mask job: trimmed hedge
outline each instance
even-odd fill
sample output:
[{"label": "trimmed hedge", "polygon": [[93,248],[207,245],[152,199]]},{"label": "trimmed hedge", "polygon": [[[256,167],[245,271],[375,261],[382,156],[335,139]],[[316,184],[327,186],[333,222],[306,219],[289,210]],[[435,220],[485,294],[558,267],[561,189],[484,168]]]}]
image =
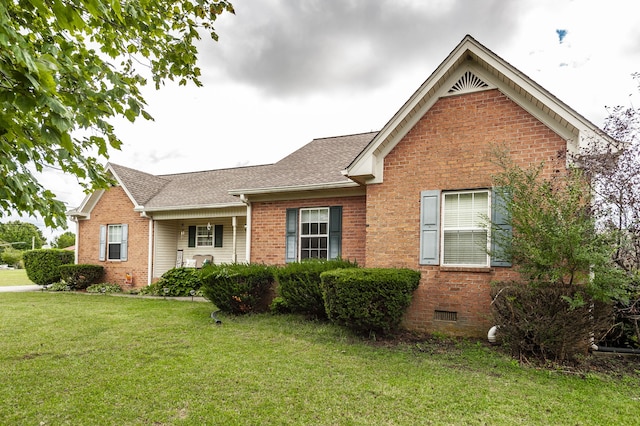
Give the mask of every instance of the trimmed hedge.
[{"label": "trimmed hedge", "polygon": [[413,292],[417,289],[421,276],[420,272],[408,269],[394,269],[360,268],[328,271],[321,274],[321,286],[323,293],[327,316],[333,322],[347,327],[358,333],[365,334],[379,333],[386,334],[396,331],[399,327],[403,316],[411,301]]},{"label": "trimmed hedge", "polygon": [[202,268],[200,275],[203,295],[219,309],[224,312],[235,314],[245,314],[255,312],[263,312],[268,310],[274,284],[274,267],[261,264],[221,264],[219,265],[208,265]]},{"label": "trimmed hedge", "polygon": [[[165,272],[158,281],[150,285],[140,289],[140,294],[177,297],[185,297],[190,296],[191,291],[199,291],[202,284],[200,277],[200,271],[194,268],[189,268],[181,267],[179,268],[173,268]],[[167,289],[166,294],[164,289]]]},{"label": "trimmed hedge", "polygon": [[48,285],[60,281],[61,277],[59,269],[60,265],[72,264],[74,261],[74,252],[60,249],[39,249],[27,251],[23,254],[23,259],[28,278],[37,285]]},{"label": "trimmed hedge", "polygon": [[58,269],[62,280],[69,286],[74,289],[79,290],[85,289],[92,284],[97,283],[100,281],[104,273],[104,269],[101,265],[81,264],[67,264],[65,265],[60,265]]},{"label": "trimmed hedge", "polygon": [[277,308],[281,312],[286,309],[291,312],[305,314],[313,317],[326,318],[326,313],[322,291],[320,287],[320,276],[323,272],[336,269],[357,268],[357,263],[346,260],[321,260],[313,259],[300,262],[289,263],[285,267],[279,268],[275,272],[277,284],[276,292],[282,299]]}]

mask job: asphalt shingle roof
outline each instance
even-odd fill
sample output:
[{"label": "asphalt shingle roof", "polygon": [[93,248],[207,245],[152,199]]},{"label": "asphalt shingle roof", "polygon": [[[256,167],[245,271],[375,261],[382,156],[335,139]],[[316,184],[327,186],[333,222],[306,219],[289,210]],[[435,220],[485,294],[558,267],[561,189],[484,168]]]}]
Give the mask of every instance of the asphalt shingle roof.
[{"label": "asphalt shingle roof", "polygon": [[316,139],[274,164],[165,175],[158,176],[115,164],[109,164],[137,204],[149,210],[157,210],[179,208],[192,208],[236,204],[242,204],[238,197],[228,194],[233,190],[253,190],[267,193],[276,188],[343,183],[351,182],[341,173],[375,136],[377,132],[369,132],[360,134]]}]

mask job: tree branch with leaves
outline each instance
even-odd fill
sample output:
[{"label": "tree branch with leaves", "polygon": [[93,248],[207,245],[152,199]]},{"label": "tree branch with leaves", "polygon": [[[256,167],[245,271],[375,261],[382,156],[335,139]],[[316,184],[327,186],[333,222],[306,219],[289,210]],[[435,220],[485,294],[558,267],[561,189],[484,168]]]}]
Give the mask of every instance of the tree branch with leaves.
[{"label": "tree branch with leaves", "polygon": [[120,149],[122,143],[115,133],[112,120],[121,115],[133,123],[137,118],[152,119],[145,109],[146,104],[140,90],[148,81],[135,69],[142,63],[148,68],[156,88],[161,87],[166,80],[176,80],[181,86],[191,82],[201,86],[195,42],[205,33],[218,40],[213,25],[219,15],[225,12],[234,13],[232,5],[228,1],[198,0],[0,0],[0,161],[0,217],[13,210],[23,213],[42,216],[47,226],[55,227],[66,226],[65,206],[53,192],[36,179],[35,173],[51,167],[76,176],[86,192],[107,187],[110,182],[101,161],[109,158],[109,150]]}]

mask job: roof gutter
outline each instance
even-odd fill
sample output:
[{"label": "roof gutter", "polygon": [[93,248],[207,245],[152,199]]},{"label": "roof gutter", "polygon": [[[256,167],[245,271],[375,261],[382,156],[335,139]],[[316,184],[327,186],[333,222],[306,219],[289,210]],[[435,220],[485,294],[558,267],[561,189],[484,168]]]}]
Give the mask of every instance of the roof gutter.
[{"label": "roof gutter", "polygon": [[247,189],[240,189],[227,191],[230,195],[239,196],[254,195],[258,194],[281,193],[290,192],[311,191],[333,189],[338,189],[356,187],[361,186],[357,183],[352,181],[344,181],[340,182],[326,183],[320,184],[298,185],[271,187]]},{"label": "roof gutter", "polygon": [[156,207],[146,208],[143,206],[136,206],[133,211],[140,212],[155,212],[174,211],[193,210],[210,209],[214,209],[234,207],[239,207],[243,205],[240,203],[219,203],[221,204],[198,205],[171,206],[165,207]]}]

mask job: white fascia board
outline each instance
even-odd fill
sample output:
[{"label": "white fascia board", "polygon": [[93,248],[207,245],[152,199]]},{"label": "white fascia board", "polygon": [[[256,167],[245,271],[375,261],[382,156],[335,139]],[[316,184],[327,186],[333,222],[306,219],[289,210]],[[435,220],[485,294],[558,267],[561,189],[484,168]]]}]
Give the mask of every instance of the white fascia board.
[{"label": "white fascia board", "polygon": [[571,126],[578,130],[577,141],[574,134],[556,120],[552,119],[507,85],[499,87],[501,91],[520,106],[551,128],[567,140],[569,145],[574,145],[575,149],[583,147],[587,140],[595,138],[597,139],[613,141],[605,132],[541,86],[508,63],[492,55],[484,56],[479,55],[489,66],[494,68],[526,92],[539,101]]},{"label": "white fascia board", "polygon": [[[429,92],[446,74],[468,49],[477,45],[471,37],[467,36],[412,95],[369,144],[354,160],[346,169],[346,176],[370,176],[366,183],[377,183],[382,182],[382,174],[384,157],[395,145],[413,126],[422,116],[416,113],[412,118],[410,114]],[[420,111],[426,111],[437,101],[437,97],[432,97],[427,103],[421,107]],[[377,155],[379,148],[388,139],[395,141],[387,146]],[[398,129],[402,131],[398,134],[392,134]],[[409,121],[403,124],[407,117],[410,117]],[[381,158],[371,159],[371,157],[377,157]]]},{"label": "white fascia board", "polygon": [[91,212],[105,191],[104,189],[100,189],[87,194],[79,206],[75,209],[70,210],[65,213],[71,217],[76,217],[80,219],[86,219],[90,217]]},{"label": "white fascia board", "polygon": [[355,187],[359,186],[356,182],[350,181],[346,181],[342,182],[326,183],[320,184],[298,185],[275,187],[231,190],[227,192],[233,196],[248,195],[265,194],[272,193],[297,192],[302,191],[311,191],[333,189],[337,189]]},{"label": "white fascia board", "polygon": [[230,208],[244,206],[243,202],[238,202],[236,203],[231,203],[209,204],[194,205],[174,206],[159,207],[145,208],[141,206],[141,210],[135,210],[138,211],[142,211],[150,213],[153,212],[176,211],[197,210]]}]

